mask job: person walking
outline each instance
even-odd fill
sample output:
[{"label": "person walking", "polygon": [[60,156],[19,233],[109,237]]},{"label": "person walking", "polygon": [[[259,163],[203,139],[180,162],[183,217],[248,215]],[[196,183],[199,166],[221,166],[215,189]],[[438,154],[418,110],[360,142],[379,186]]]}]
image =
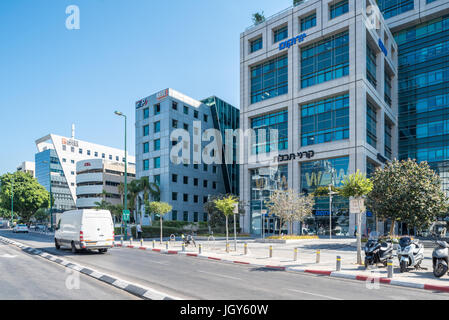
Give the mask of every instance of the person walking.
[{"label": "person walking", "polygon": [[140,224],[137,224],[136,229],[138,236],[139,239],[142,239],[142,228]]}]

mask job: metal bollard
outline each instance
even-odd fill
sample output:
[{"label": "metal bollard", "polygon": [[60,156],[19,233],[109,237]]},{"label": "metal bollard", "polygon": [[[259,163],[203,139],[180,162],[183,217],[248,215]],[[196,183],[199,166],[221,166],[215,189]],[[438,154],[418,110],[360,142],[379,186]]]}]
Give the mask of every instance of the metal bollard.
[{"label": "metal bollard", "polygon": [[272,251],[273,249],[271,244],[269,247],[269,257],[272,258]]},{"label": "metal bollard", "polygon": [[244,243],[244,255],[247,255],[247,247],[248,247],[247,243]]},{"label": "metal bollard", "polygon": [[198,247],[199,249],[199,254],[203,253],[202,252],[202,246],[200,243]]},{"label": "metal bollard", "polygon": [[121,236],[121,245],[123,248],[123,236]]},{"label": "metal bollard", "polygon": [[297,261],[298,249],[299,248],[294,248],[294,256],[293,260],[296,261]]},{"label": "metal bollard", "polygon": [[393,260],[389,259],[391,260],[388,260],[387,264],[388,272],[388,278],[393,278]]},{"label": "metal bollard", "polygon": [[336,271],[341,271],[341,257],[339,256],[337,256],[336,261]]},{"label": "metal bollard", "polygon": [[153,240],[152,245],[153,248],[155,248],[155,240]]},{"label": "metal bollard", "polygon": [[169,243],[167,240],[166,245],[166,250],[170,249],[169,248]]},{"label": "metal bollard", "polygon": [[143,247],[143,239],[141,237],[140,242],[141,247]]},{"label": "metal bollard", "polygon": [[316,253],[316,263],[320,263],[320,250],[317,250]]},{"label": "metal bollard", "polygon": [[186,244],[182,243],[182,251],[185,252],[185,245]]},{"label": "metal bollard", "polygon": [[130,245],[132,245],[133,238],[131,236],[130,241]]},{"label": "metal bollard", "polygon": [[226,252],[229,253],[229,243],[227,243],[226,246]]}]

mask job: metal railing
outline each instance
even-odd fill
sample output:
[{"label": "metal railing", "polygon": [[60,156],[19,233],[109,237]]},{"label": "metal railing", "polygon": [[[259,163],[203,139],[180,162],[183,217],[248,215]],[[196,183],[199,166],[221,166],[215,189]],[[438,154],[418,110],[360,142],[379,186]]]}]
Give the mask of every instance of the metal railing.
[{"label": "metal railing", "polygon": [[298,6],[309,1],[310,0],[300,0],[295,4],[281,11],[266,18],[262,21],[258,23],[253,24],[245,29],[245,33],[246,32],[254,28],[259,25],[277,17],[282,15],[283,14],[296,7],[297,6]]}]

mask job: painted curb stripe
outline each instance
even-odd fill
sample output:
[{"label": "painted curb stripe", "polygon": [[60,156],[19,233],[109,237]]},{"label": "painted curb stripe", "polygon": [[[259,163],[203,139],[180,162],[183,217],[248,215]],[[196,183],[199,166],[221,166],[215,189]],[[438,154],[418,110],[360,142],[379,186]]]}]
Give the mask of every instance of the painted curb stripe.
[{"label": "painted curb stripe", "polygon": [[313,274],[324,275],[331,276],[332,272],[331,271],[315,270],[305,270],[304,272]]},{"label": "painted curb stripe", "polygon": [[152,251],[159,252],[161,252],[161,249],[152,249]]},{"label": "painted curb stripe", "polygon": [[425,290],[434,290],[446,292],[449,292],[449,287],[440,286],[434,285],[429,285],[425,284],[424,287]]},{"label": "painted curb stripe", "polygon": [[251,263],[238,261],[233,261],[233,263],[240,264],[244,264],[248,265]]},{"label": "painted curb stripe", "polygon": [[221,261],[223,259],[219,258],[211,257],[206,257],[211,260]]},{"label": "painted curb stripe", "polygon": [[145,247],[139,247],[139,250],[147,250],[147,248]]},{"label": "painted curb stripe", "polygon": [[178,254],[178,251],[168,251],[167,254]]},{"label": "painted curb stripe", "polygon": [[191,253],[188,253],[185,255],[193,257],[197,257],[199,255]]},{"label": "painted curb stripe", "polygon": [[274,266],[266,265],[263,267],[273,269],[285,270],[285,267],[279,266]]}]

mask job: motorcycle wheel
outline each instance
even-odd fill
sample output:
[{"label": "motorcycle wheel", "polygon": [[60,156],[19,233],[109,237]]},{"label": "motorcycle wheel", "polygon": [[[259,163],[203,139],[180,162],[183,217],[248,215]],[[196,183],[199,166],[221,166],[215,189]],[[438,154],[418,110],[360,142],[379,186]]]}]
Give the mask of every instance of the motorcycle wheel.
[{"label": "motorcycle wheel", "polygon": [[433,270],[433,273],[435,277],[439,278],[446,274],[448,271],[448,266],[444,260],[440,260],[438,261],[437,261],[436,265]]},{"label": "motorcycle wheel", "polygon": [[402,273],[407,272],[407,262],[405,261],[401,261],[400,266],[400,272]]}]

